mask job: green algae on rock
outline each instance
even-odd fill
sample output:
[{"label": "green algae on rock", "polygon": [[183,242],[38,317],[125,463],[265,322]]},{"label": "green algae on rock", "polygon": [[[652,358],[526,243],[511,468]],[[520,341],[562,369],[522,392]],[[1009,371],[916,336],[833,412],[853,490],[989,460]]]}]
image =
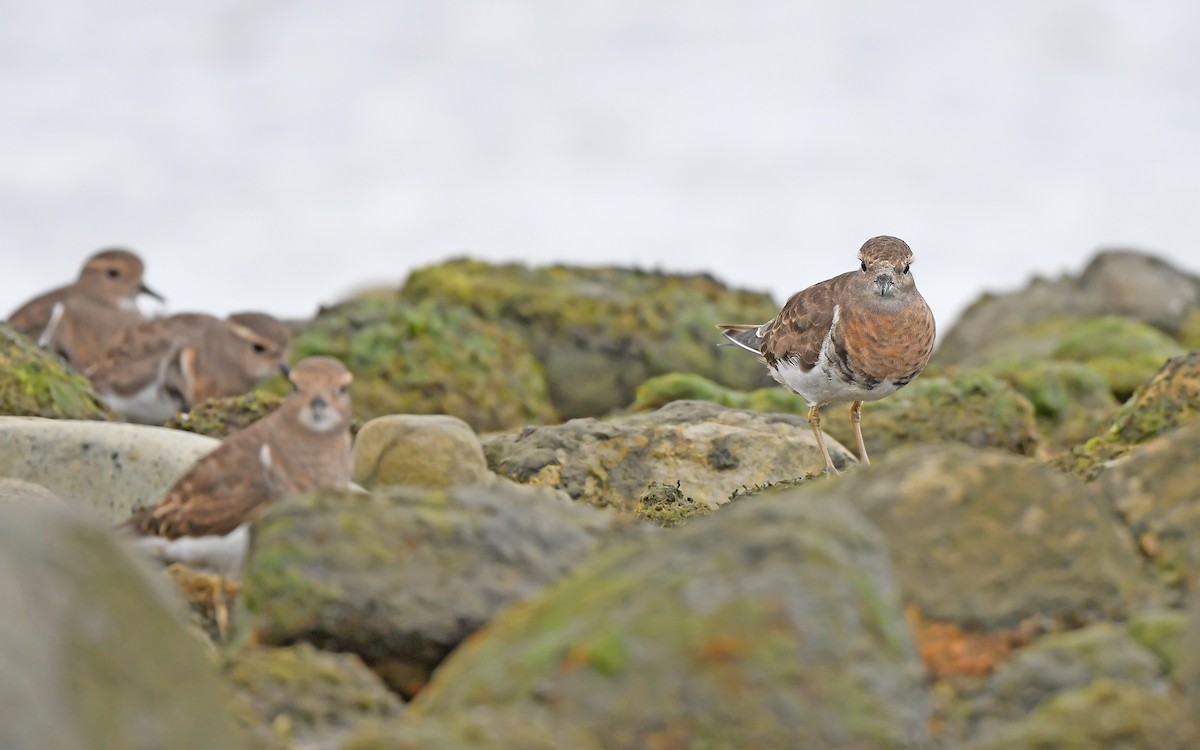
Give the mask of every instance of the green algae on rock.
[{"label": "green algae on rock", "polygon": [[745,389],[767,382],[761,365],[718,346],[714,324],[729,321],[765,321],[777,313],[778,307],[767,295],[728,288],[708,275],[681,275],[608,267],[495,265],[473,260],[457,260],[413,271],[400,294],[404,300],[433,300],[468,306],[488,321],[505,321],[521,332],[544,366],[553,403],[564,417],[599,416],[630,403],[639,384],[650,376],[674,371],[695,372],[727,386]]},{"label": "green algae on rock", "polygon": [[425,717],[415,720],[396,720],[374,724],[363,728],[342,746],[339,750],[603,750],[592,733],[557,718],[551,710],[534,706],[498,709],[484,706],[436,717]]},{"label": "green algae on rock", "polygon": [[[985,373],[969,371],[941,377],[922,377],[895,394],[883,400],[864,404],[862,415],[862,428],[869,456],[882,457],[892,450],[906,445],[918,443],[956,442],[979,448],[992,447],[1023,455],[1033,455],[1040,444],[1034,409],[1027,399],[1006,383]],[[821,425],[825,432],[846,445],[855,444],[847,407],[826,411]]]},{"label": "green algae on rock", "polygon": [[807,491],[831,504],[849,503],[872,519],[885,534],[906,602],[916,607],[924,621],[953,624],[975,631],[1010,631],[1025,627],[1052,630],[1127,616],[1138,590],[1140,562],[1128,539],[1120,532],[1109,511],[1081,481],[1035,461],[994,450],[981,451],[957,444],[919,446],[898,451],[833,482],[813,484]]},{"label": "green algae on rock", "polygon": [[354,654],[335,654],[318,650],[307,644],[302,643],[284,648],[239,648],[224,654],[220,675],[233,692],[233,713],[253,737],[259,750],[283,750],[294,747],[333,747],[366,720],[400,716],[404,708],[398,698]]},{"label": "green algae on rock", "polygon": [[1157,581],[1173,592],[1176,604],[1180,601],[1188,584],[1200,571],[1200,551],[1194,541],[1200,533],[1200,454],[1200,421],[1195,421],[1139,447],[1102,474],[1095,485],[1128,526],[1144,556],[1151,561]]},{"label": "green algae on rock", "polygon": [[533,422],[552,421],[557,417],[549,403],[544,371],[523,339],[506,325],[481,317],[465,307],[427,302],[416,303],[371,297],[324,309],[298,335],[292,346],[293,359],[320,354],[340,358],[356,375],[351,389],[356,417],[365,420],[394,413],[449,414],[465,420],[477,431],[504,429]]},{"label": "green algae on rock", "polygon": [[1082,445],[1076,446],[1069,455],[1062,457],[1058,463],[1060,467],[1089,479],[1097,477],[1108,463],[1127,453],[1135,446],[1190,422],[1200,414],[1200,352],[1192,352],[1167,362],[1119,409],[1108,428]]},{"label": "green algae on rock", "polygon": [[623,528],[612,514],[570,502],[559,493],[502,482],[488,487],[462,486],[444,490],[392,489],[375,494],[353,493],[306,496],[288,499],[274,507],[256,527],[244,582],[247,629],[260,643],[283,645],[305,640],[326,649],[357,653],[392,688],[408,696],[419,690],[442,658],[498,612],[558,578],[597,549],[610,533]]},{"label": "green algae on rock", "polygon": [[799,490],[737,504],[648,541],[628,543],[599,554],[563,581],[520,606],[509,609],[450,656],[409,709],[411,719],[439,718],[485,705],[505,709],[549,704],[556,718],[591,731],[607,750],[648,748],[921,747],[926,740],[926,698],[911,634],[903,619],[885,545],[878,531],[848,505],[814,500]]},{"label": "green algae on rock", "polygon": [[984,372],[1008,383],[1031,402],[1034,407],[1040,434],[1045,440],[1044,448],[1058,450],[1069,448],[1095,435],[1114,415],[1119,405],[1104,377],[1083,363],[1047,360],[1009,360],[994,363],[983,368]]},{"label": "green algae on rock", "polygon": [[88,380],[57,357],[35,346],[33,342],[0,322],[0,415],[95,420],[109,420],[115,417],[98,399]]},{"label": "green algae on rock", "polygon": [[222,439],[241,430],[275,410],[283,402],[283,396],[264,391],[254,391],[241,395],[207,400],[196,405],[188,412],[179,414],[166,422],[165,427],[196,433]]}]

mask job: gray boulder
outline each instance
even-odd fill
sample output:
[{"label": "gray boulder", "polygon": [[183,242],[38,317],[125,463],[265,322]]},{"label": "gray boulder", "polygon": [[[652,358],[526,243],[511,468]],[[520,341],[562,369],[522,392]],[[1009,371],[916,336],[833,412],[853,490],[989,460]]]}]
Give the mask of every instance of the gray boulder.
[{"label": "gray boulder", "polygon": [[207,662],[201,642],[186,631],[179,618],[178,607],[107,532],[61,509],[38,504],[0,504],[0,671],[0,746],[8,750],[90,750],[94,748],[172,748],[178,750],[247,747],[234,723],[211,665]]}]

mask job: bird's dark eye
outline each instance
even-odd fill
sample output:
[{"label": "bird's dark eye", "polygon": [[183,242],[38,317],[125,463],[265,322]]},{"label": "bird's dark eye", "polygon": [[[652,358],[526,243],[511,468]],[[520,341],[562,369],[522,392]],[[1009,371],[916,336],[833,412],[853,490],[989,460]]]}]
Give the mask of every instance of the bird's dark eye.
[{"label": "bird's dark eye", "polygon": [[910,269],[910,264],[906,264],[903,268],[902,273],[904,274],[908,274]]},{"label": "bird's dark eye", "polygon": [[861,269],[864,273],[865,272],[867,271],[867,265],[865,261],[861,261]]},{"label": "bird's dark eye", "polygon": [[255,353],[262,353],[266,351],[266,346],[261,343],[253,343],[252,348]]},{"label": "bird's dark eye", "polygon": [[349,384],[344,384],[339,389],[339,393],[345,395],[349,393],[349,388],[350,388]]},{"label": "bird's dark eye", "polygon": [[107,277],[112,279],[116,279],[120,277],[121,273],[118,269],[108,269],[106,272]]}]

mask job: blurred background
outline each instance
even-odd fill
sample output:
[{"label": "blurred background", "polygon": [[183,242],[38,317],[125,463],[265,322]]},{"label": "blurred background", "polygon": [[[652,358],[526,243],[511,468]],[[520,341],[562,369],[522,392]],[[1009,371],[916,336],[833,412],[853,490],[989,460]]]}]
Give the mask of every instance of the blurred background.
[{"label": "blurred background", "polygon": [[255,309],[301,317],[361,286],[399,283],[410,268],[456,255],[540,263],[627,264],[678,271],[708,271],[735,285],[768,290],[777,298],[855,266],[854,252],[869,235],[896,233],[915,247],[918,281],[945,329],[976,294],[1081,265],[1099,246],[1136,246],[1195,269],[1199,266],[1200,3],[1013,0],[1002,4],[673,0],[508,0],[210,1],[190,3],[68,0],[54,3],[0,2],[0,249],[0,304],[5,315],[37,291],[72,280],[86,254],[113,243],[134,248],[148,260],[147,282],[168,296],[170,311]]}]

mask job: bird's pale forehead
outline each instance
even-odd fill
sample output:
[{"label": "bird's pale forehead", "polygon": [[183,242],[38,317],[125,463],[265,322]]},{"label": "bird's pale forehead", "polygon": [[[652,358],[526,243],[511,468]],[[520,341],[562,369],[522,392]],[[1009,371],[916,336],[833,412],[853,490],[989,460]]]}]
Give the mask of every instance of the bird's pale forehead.
[{"label": "bird's pale forehead", "polygon": [[314,357],[302,361],[293,368],[290,375],[290,380],[299,388],[318,388],[332,385],[337,386],[345,385],[352,381],[353,377],[352,373],[340,362],[331,358],[321,357]]}]

